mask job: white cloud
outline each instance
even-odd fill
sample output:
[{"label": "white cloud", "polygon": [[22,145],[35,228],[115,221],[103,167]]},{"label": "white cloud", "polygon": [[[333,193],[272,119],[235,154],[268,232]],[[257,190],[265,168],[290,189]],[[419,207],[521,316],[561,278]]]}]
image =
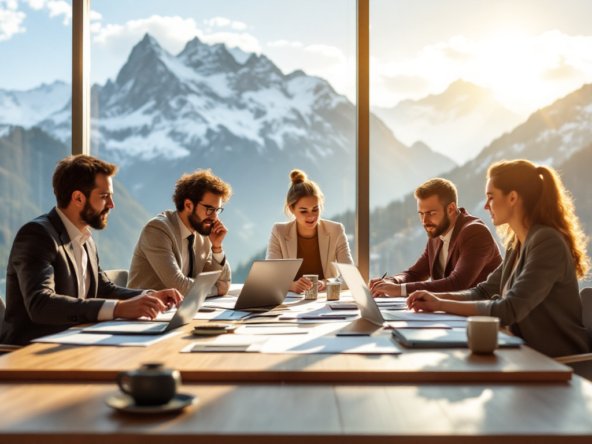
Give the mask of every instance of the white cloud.
[{"label": "white cloud", "polygon": [[283,48],[287,47],[296,48],[300,48],[304,46],[300,41],[289,41],[281,39],[276,41],[269,42],[265,45],[271,48]]},{"label": "white cloud", "polygon": [[149,33],[166,49],[173,54],[179,52],[187,42],[196,36],[201,37],[201,32],[197,27],[194,19],[175,16],[164,16],[154,15],[143,19],[131,20],[122,25],[118,24],[110,24],[104,25],[96,23],[93,29],[94,35],[93,42],[98,47],[114,54],[120,54],[126,58],[132,47],[140,41],[144,34]]},{"label": "white cloud", "polygon": [[[572,36],[553,29],[536,36],[514,31],[500,32],[478,40],[473,40],[461,35],[426,46],[410,56],[402,57],[393,56],[373,59],[371,67],[373,100],[382,101],[381,106],[391,106],[405,98],[418,98],[429,93],[441,92],[450,82],[460,78],[490,88],[501,102],[517,112],[528,113],[577,88],[585,81],[592,81],[592,36]],[[406,91],[397,91],[386,88],[399,78],[413,78],[426,80],[424,87]]]},{"label": "white cloud", "polygon": [[0,41],[8,40],[16,34],[25,32],[25,28],[22,24],[27,15],[18,9],[18,5],[16,0],[0,0]]},{"label": "white cloud", "polygon": [[286,74],[300,68],[310,75],[314,75],[328,80],[339,93],[346,94],[351,100],[355,100],[355,59],[353,54],[347,55],[338,47],[322,44],[312,44],[304,45],[301,41],[274,40],[266,43],[266,53]]},{"label": "white cloud", "polygon": [[70,3],[64,0],[27,0],[27,3],[30,8],[37,11],[42,10],[48,10],[50,18],[59,17],[63,17],[63,24],[67,26],[71,23],[72,15],[72,7]]},{"label": "white cloud", "polygon": [[[181,51],[187,42],[197,36],[202,42],[210,44],[223,43],[229,48],[238,48],[245,52],[261,53],[261,46],[257,38],[247,32],[235,32],[237,22],[230,21],[225,30],[214,31],[201,29],[193,19],[176,16],[166,16],[154,15],[147,18],[128,21],[122,24],[102,24],[98,17],[91,25],[91,31],[93,35],[93,80],[102,83],[109,77],[112,77],[125,61],[134,45],[138,43],[147,32],[151,35],[169,52],[175,54]],[[221,22],[218,17],[216,23]]]},{"label": "white cloud", "polygon": [[210,19],[204,20],[205,25],[212,28],[217,27],[223,28],[228,27],[237,31],[243,31],[247,29],[247,25],[244,22],[232,20],[225,17],[216,16]]}]

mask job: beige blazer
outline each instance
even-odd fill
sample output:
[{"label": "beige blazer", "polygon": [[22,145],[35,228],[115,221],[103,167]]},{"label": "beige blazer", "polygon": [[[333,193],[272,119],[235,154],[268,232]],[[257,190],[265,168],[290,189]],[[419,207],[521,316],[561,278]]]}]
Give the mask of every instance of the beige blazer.
[{"label": "beige blazer", "polygon": [[[323,271],[325,278],[335,278],[339,277],[339,272],[333,264],[333,262],[353,264],[353,260],[350,251],[349,246],[343,225],[329,220],[321,219],[318,225],[318,235],[320,252]],[[280,259],[297,258],[297,231],[296,220],[284,223],[278,223],[273,226],[267,249],[266,259]]]},{"label": "beige blazer", "polygon": [[[129,273],[128,287],[137,288],[147,288],[158,290],[169,288],[175,288],[185,295],[193,285],[194,279],[186,277],[181,270],[183,266],[181,249],[183,245],[178,218],[175,211],[165,211],[149,221],[142,231],[133,255]],[[230,281],[231,275],[230,265],[226,259],[220,264],[212,257],[210,238],[198,234],[194,240],[195,250],[195,258],[193,275],[197,276],[200,272],[222,270],[219,281]],[[214,286],[209,295],[217,294]]]}]

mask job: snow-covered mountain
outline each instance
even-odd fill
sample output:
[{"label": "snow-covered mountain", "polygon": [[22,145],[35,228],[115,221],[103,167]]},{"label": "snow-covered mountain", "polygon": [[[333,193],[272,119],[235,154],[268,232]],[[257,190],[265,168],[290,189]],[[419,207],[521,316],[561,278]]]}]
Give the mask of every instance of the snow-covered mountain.
[{"label": "snow-covered mountain", "polygon": [[510,130],[523,121],[522,117],[510,111],[497,102],[489,90],[462,80],[457,80],[449,85],[444,92],[417,100],[405,100],[390,108],[378,108],[372,109],[393,131],[401,141],[407,144],[420,140],[426,143],[437,152],[445,153],[458,163],[463,163],[475,156],[496,137]]},{"label": "snow-covered mountain", "polygon": [[[525,158],[535,162],[555,167],[559,170],[568,188],[575,198],[576,210],[586,228],[592,229],[592,213],[589,207],[591,193],[587,173],[591,166],[589,162],[592,156],[592,84],[587,84],[570,94],[535,112],[523,123],[510,132],[498,138],[485,148],[476,158],[446,174],[458,187],[460,204],[473,214],[481,217],[489,223],[489,217],[483,209],[485,180],[487,169],[494,162],[505,159]],[[370,214],[373,225],[371,241],[375,260],[373,266],[375,274],[384,271],[395,272],[410,264],[410,259],[420,252],[425,244],[425,234],[417,222],[415,211],[415,200],[411,194],[401,201],[392,203],[385,208]]]},{"label": "snow-covered mountain", "polygon": [[[224,44],[208,45],[194,37],[178,55],[169,54],[151,35],[146,35],[134,48],[115,79],[92,89],[93,117],[92,147],[94,153],[122,165],[119,177],[138,201],[152,214],[171,206],[171,195],[175,180],[183,173],[199,168],[209,168],[233,185],[234,195],[224,214],[224,220],[231,230],[228,241],[236,257],[243,258],[266,243],[272,223],[285,219],[282,209],[290,170],[296,167],[304,169],[322,188],[327,198],[326,215],[355,208],[355,106],[344,96],[337,94],[326,80],[297,71],[286,75],[264,55],[231,53]],[[412,149],[400,143],[380,120],[373,116],[371,120],[373,204],[384,204],[405,194],[421,181],[450,169],[456,164],[422,144]],[[70,116],[65,110],[54,114],[39,124],[44,130],[67,143],[70,131]]]},{"label": "snow-covered mountain", "polygon": [[61,81],[56,81],[50,84],[42,84],[35,88],[23,91],[11,90],[4,90],[0,89],[0,125],[6,124],[30,127],[65,107],[69,111],[69,106],[71,94],[71,86]]}]

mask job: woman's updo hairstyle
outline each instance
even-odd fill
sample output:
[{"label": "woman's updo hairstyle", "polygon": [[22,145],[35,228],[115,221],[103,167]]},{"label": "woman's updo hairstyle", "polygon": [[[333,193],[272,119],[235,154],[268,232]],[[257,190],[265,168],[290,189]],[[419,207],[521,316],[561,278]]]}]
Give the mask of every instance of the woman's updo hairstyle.
[{"label": "woman's updo hairstyle", "polygon": [[324,203],[324,196],[319,186],[313,181],[309,179],[304,171],[297,169],[295,169],[290,172],[291,185],[288,191],[284,211],[285,209],[286,214],[291,215],[296,204],[301,198],[310,196],[317,197],[319,201],[319,206],[322,211]]}]

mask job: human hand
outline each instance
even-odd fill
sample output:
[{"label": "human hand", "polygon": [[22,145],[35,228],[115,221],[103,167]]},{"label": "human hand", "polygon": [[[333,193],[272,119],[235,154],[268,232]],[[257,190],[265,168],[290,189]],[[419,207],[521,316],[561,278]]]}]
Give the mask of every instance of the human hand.
[{"label": "human hand", "polygon": [[327,285],[327,280],[322,279],[324,280],[318,280],[318,291],[320,292],[325,290]]},{"label": "human hand", "polygon": [[115,306],[114,313],[114,317],[117,318],[134,319],[142,317],[153,319],[161,312],[166,310],[167,306],[157,297],[156,298],[154,291],[149,293],[145,293],[126,300],[119,300]]},{"label": "human hand", "polygon": [[217,281],[216,283],[217,291],[218,296],[222,296],[227,294],[230,287],[230,282],[228,281]]},{"label": "human hand", "polygon": [[407,299],[407,305],[409,309],[416,311],[428,311],[426,312],[441,311],[441,306],[442,300],[437,297],[433,293],[423,290],[419,290],[412,293]]},{"label": "human hand", "polygon": [[301,278],[293,282],[290,287],[290,291],[291,291],[295,293],[302,293],[307,290],[311,288],[312,288],[312,281],[304,277],[301,277]]},{"label": "human hand", "polygon": [[222,243],[228,231],[224,224],[222,223],[220,219],[216,219],[213,223],[209,237],[212,245],[212,250],[222,250]]},{"label": "human hand", "polygon": [[383,280],[376,283],[371,290],[373,297],[385,296],[386,297],[397,297],[401,296],[401,284],[396,284],[390,281]]},{"label": "human hand", "polygon": [[167,309],[174,307],[172,306],[178,307],[184,298],[179,291],[173,288],[169,288],[171,289],[166,289],[152,292],[152,295],[158,298],[162,302],[166,305]]}]

